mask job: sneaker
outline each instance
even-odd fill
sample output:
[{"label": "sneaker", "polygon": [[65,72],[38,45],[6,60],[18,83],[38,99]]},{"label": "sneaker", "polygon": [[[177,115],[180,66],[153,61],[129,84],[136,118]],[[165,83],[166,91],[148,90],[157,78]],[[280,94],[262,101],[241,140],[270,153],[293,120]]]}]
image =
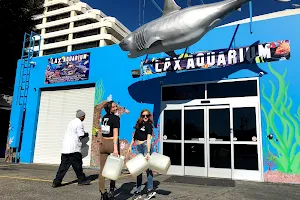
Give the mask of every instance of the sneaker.
[{"label": "sneaker", "polygon": [[90,185],[91,180],[86,179],[82,181],[80,181],[78,182],[78,186],[89,185]]},{"label": "sneaker", "polygon": [[146,196],[145,200],[149,200],[156,195],[156,192],[152,190],[151,190],[147,192],[147,196]]},{"label": "sneaker", "polygon": [[132,200],[139,200],[143,199],[143,196],[142,198],[141,193],[135,192],[133,198],[132,196]]},{"label": "sneaker", "polygon": [[54,188],[61,187],[63,185],[60,183],[58,183],[54,180],[52,184],[53,189]]},{"label": "sneaker", "polygon": [[101,197],[100,200],[109,200],[108,193],[106,191],[105,193],[101,193]]}]

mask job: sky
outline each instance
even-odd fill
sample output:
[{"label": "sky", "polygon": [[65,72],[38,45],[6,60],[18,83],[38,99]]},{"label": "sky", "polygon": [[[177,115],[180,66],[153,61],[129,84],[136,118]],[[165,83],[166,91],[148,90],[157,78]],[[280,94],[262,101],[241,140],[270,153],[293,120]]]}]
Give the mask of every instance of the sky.
[{"label": "sky", "polygon": [[[105,13],[107,16],[111,16],[116,18],[123,24],[131,31],[133,31],[139,27],[139,26],[151,21],[161,16],[161,13],[155,6],[152,2],[152,0],[80,0],[88,4],[93,8],[98,9]],[[300,0],[293,0],[289,2],[279,2],[275,0],[252,0],[253,4],[253,16],[255,16],[278,11],[295,8],[291,4],[300,4]],[[233,13],[224,19],[221,24],[223,24],[242,19],[249,17],[249,9],[248,5],[242,6],[242,12],[237,11]],[[211,3],[221,1],[219,0],[190,0],[192,3],[192,5],[197,5],[202,4],[202,1],[205,3]],[[177,0],[176,1],[178,5],[183,8],[187,7],[188,0]],[[164,1],[164,0],[154,0],[162,10]],[[142,8],[144,7],[144,1],[145,3],[145,9]],[[144,10],[144,20],[143,17],[143,10]],[[141,10],[141,12],[138,11]]]}]

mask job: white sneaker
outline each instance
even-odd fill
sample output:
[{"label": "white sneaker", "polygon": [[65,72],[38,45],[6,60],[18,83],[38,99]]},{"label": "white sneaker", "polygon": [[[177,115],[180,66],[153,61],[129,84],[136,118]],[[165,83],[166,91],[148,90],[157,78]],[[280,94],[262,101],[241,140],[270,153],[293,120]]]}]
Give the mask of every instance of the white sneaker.
[{"label": "white sneaker", "polygon": [[156,192],[152,190],[150,191],[148,191],[147,196],[145,199],[145,200],[149,200],[156,195]]},{"label": "white sneaker", "polygon": [[134,193],[134,197],[133,195],[132,200],[139,200],[143,199],[141,195],[141,193],[136,193],[138,192]]}]

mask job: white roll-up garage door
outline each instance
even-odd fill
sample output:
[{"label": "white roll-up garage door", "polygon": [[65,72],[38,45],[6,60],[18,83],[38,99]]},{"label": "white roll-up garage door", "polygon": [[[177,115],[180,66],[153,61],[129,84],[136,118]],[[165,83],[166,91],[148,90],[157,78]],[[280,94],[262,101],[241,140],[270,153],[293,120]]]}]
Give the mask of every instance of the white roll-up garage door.
[{"label": "white roll-up garage door", "polygon": [[84,125],[85,131],[89,133],[89,141],[82,147],[83,161],[83,166],[90,166],[91,139],[94,108],[94,94],[95,90],[94,86],[89,88],[74,89],[50,91],[42,91],[41,94],[38,122],[33,162],[43,164],[60,164],[61,158],[61,152],[64,134],[68,124],[76,115],[76,110],[81,109],[86,113],[86,117],[83,123]]}]

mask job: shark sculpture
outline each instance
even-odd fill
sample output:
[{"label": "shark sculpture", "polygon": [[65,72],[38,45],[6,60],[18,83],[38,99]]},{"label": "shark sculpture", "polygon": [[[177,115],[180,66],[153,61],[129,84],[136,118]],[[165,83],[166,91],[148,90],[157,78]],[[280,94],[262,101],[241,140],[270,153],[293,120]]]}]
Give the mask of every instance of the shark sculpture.
[{"label": "shark sculpture", "polygon": [[174,0],[164,0],[164,8],[163,15],[159,18],[152,21],[144,25],[137,29],[122,40],[119,45],[123,51],[129,51],[128,56],[130,58],[135,58],[147,54],[153,54],[162,52],[166,52],[170,57],[176,57],[174,50],[185,48],[192,45],[201,39],[207,32],[216,27],[223,18],[235,10],[240,10],[241,6],[249,2],[251,0],[226,0],[222,2],[194,6],[183,9],[176,4]]}]

